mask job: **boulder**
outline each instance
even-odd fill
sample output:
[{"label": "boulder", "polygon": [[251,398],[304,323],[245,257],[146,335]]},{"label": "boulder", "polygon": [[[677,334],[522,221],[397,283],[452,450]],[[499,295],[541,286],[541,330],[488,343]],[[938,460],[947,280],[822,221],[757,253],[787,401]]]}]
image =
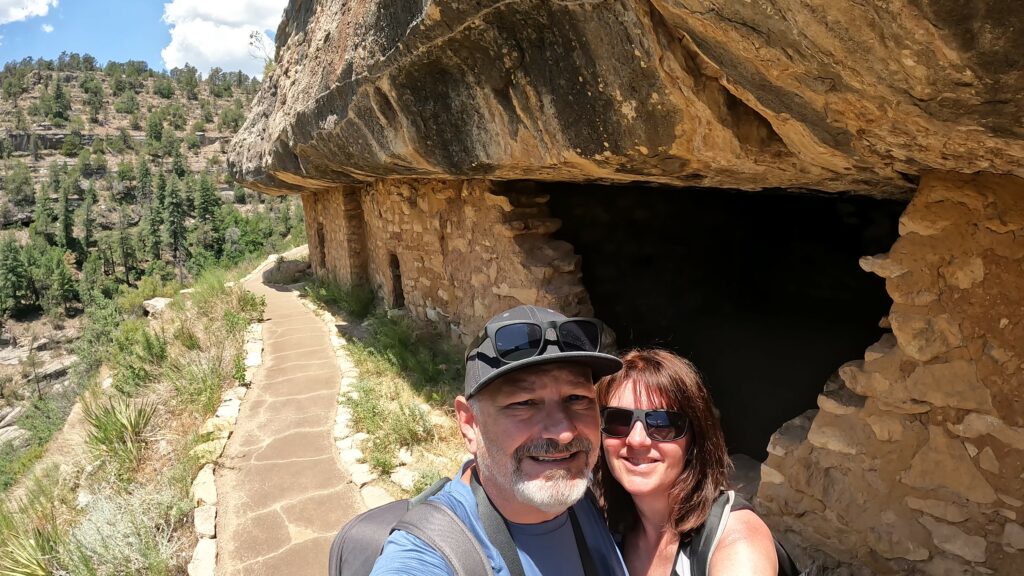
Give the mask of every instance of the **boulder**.
[{"label": "boulder", "polygon": [[172,300],[171,298],[161,297],[157,297],[143,302],[143,306],[148,316],[155,316],[160,314]]}]

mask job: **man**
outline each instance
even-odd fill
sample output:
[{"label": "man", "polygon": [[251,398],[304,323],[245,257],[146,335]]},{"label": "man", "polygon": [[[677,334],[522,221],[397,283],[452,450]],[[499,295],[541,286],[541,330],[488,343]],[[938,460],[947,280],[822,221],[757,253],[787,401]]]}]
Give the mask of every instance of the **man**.
[{"label": "man", "polygon": [[[569,319],[555,311],[523,305],[493,317],[466,353],[465,393],[454,401],[461,430],[472,458],[463,466],[461,475],[430,499],[453,511],[480,543],[495,576],[583,575],[625,575],[623,562],[597,508],[586,496],[590,475],[600,450],[599,415],[593,384],[598,378],[618,371],[622,365],[616,357],[598,352],[603,325],[595,319]],[[422,540],[398,530],[390,536],[371,574],[378,576],[413,573],[418,576],[450,575],[454,572],[441,555]]]}]

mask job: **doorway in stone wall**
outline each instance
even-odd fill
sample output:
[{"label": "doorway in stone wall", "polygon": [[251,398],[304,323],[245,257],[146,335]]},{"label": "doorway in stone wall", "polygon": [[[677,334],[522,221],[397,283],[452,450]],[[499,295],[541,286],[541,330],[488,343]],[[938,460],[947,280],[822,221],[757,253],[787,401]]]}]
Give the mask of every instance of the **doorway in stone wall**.
[{"label": "doorway in stone wall", "polygon": [[323,222],[318,222],[315,229],[316,255],[315,265],[317,273],[322,273],[326,272],[326,251],[324,226]]},{"label": "doorway in stone wall", "polygon": [[403,308],[405,304],[404,292],[402,284],[402,279],[399,259],[396,254],[391,254],[389,260],[389,267],[392,285],[392,308]]},{"label": "doorway in stone wall", "polygon": [[881,279],[858,268],[859,257],[888,251],[897,237],[898,218],[906,202],[835,194],[787,193],[778,190],[747,193],[722,190],[667,190],[640,186],[538,185],[537,192],[550,195],[551,214],[564,222],[554,237],[571,243],[582,258],[583,281],[598,316],[615,330],[620,349],[647,346],[667,347],[691,359],[700,369],[720,411],[730,451],[764,461],[769,437],[786,421],[815,406],[826,380],[845,362],[859,358],[883,331],[878,324],[892,306]]}]

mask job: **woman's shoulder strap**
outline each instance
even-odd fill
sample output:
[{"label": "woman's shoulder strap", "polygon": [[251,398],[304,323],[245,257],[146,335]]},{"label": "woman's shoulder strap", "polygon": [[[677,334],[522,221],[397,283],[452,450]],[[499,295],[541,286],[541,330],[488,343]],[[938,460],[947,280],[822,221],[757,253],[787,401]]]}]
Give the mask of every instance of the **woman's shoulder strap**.
[{"label": "woman's shoulder strap", "polygon": [[[716,547],[724,532],[729,514],[733,508],[736,497],[735,493],[730,490],[722,492],[713,504],[707,518],[701,527],[694,532],[688,543],[681,542],[674,569],[675,573],[682,575],[688,573],[692,576],[707,576],[709,572],[710,561]],[[689,563],[688,570],[682,563]]]}]

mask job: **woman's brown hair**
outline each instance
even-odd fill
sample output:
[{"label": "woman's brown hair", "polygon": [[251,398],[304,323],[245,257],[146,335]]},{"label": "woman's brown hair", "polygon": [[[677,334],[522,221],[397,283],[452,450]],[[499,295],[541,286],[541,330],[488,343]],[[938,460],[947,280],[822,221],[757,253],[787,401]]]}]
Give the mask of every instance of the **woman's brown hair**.
[{"label": "woman's brown hair", "polygon": [[[716,416],[710,395],[704,386],[697,370],[691,362],[671,352],[660,349],[641,349],[628,352],[622,359],[624,367],[618,373],[602,378],[597,385],[597,398],[602,407],[607,406],[612,395],[625,385],[632,386],[637,396],[655,399],[662,404],[659,408],[683,412],[689,420],[690,452],[683,471],[670,490],[669,497],[672,525],[681,536],[703,524],[714,501],[725,487],[731,466],[720,424]],[[635,526],[638,516],[631,496],[612,475],[602,451],[597,469],[595,487],[605,509],[610,528],[623,535]]]}]

